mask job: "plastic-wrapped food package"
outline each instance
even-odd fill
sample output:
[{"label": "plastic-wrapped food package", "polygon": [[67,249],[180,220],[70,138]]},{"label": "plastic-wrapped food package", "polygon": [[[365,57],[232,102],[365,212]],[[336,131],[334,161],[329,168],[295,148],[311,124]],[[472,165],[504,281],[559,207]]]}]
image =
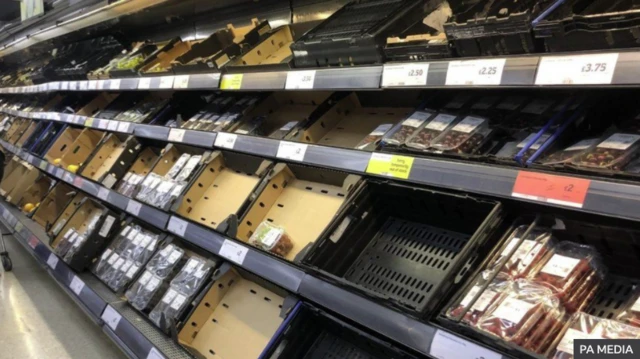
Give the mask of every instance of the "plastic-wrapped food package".
[{"label": "plastic-wrapped food package", "polygon": [[144,177],[134,173],[128,172],[123,178],[119,184],[116,190],[117,192],[130,198],[134,193],[137,185],[141,183],[144,179]]},{"label": "plastic-wrapped food package", "polygon": [[[551,133],[543,133],[536,141],[532,143],[530,147],[523,153],[522,159],[525,161],[540,149],[541,146],[551,137]],[[525,146],[537,136],[537,133],[531,133],[522,141],[517,145],[517,152],[516,154],[520,152]]]},{"label": "plastic-wrapped food package", "polygon": [[284,139],[287,134],[298,124],[298,121],[290,121],[278,129],[273,132],[268,136],[269,138],[278,139]]},{"label": "plastic-wrapped food package", "polygon": [[154,255],[146,266],[147,270],[154,274],[154,275],[164,279],[169,277],[179,269],[184,261],[184,250],[172,244],[170,244]]},{"label": "plastic-wrapped food package", "polygon": [[108,261],[110,257],[113,253],[114,253],[112,248],[107,248],[98,258],[95,263],[92,269],[92,272],[97,275],[95,276],[101,277],[101,276],[107,268],[109,266]]},{"label": "plastic-wrapped food package", "polygon": [[171,288],[169,288],[162,298],[150,313],[149,318],[160,328],[167,334],[170,330],[170,325],[172,324],[172,320],[175,321],[177,317],[190,301],[190,297]]},{"label": "plastic-wrapped food package", "polygon": [[[527,230],[528,226],[523,225],[516,228],[510,235],[498,257],[490,266],[491,269],[499,269],[499,271],[508,275],[513,279],[517,279],[526,277],[535,270],[540,263],[541,259],[551,252],[556,242],[549,230],[540,227],[532,228],[526,238],[518,246],[518,243]],[[505,263],[502,267],[496,268],[508,255],[517,245],[517,247],[510,258]]]},{"label": "plastic-wrapped food package", "polygon": [[140,200],[147,203],[152,203],[153,199],[152,195],[163,180],[162,177],[154,173],[149,173],[146,177],[142,183],[140,187],[140,191],[136,195],[136,199]]},{"label": "plastic-wrapped food package", "polygon": [[76,232],[75,228],[69,228],[63,236],[62,240],[56,245],[55,252],[60,256],[64,256],[71,247],[75,241],[78,237],[78,233]]},{"label": "plastic-wrapped food package", "polygon": [[391,129],[393,125],[391,124],[382,124],[377,127],[362,140],[357,144],[355,148],[361,150],[365,149],[369,145],[378,141],[385,135],[385,133]]},{"label": "plastic-wrapped food package", "polygon": [[628,133],[616,133],[606,138],[596,146],[591,148],[570,162],[579,167],[601,169],[605,169],[620,170],[638,155],[640,147],[640,135]]},{"label": "plastic-wrapped food package", "polygon": [[536,283],[521,279],[516,281],[510,291],[506,292],[478,320],[477,327],[504,340],[521,346],[525,344],[539,327],[545,324],[549,317],[561,309],[559,303],[550,289]]},{"label": "plastic-wrapped food package", "polygon": [[489,120],[485,118],[471,116],[467,116],[462,120],[441,135],[433,141],[431,148],[441,152],[464,154],[472,154],[484,145],[488,139],[492,131],[489,127]]},{"label": "plastic-wrapped food package", "polygon": [[80,234],[79,233],[77,237],[71,246],[66,252],[64,255],[63,260],[68,263],[72,260],[75,255],[82,245],[86,242],[87,238],[85,235]]},{"label": "plastic-wrapped food package", "polygon": [[416,111],[406,119],[394,127],[383,139],[384,145],[390,145],[399,146],[403,144],[428,120],[435,114],[433,112],[425,111]]},{"label": "plastic-wrapped food package", "polygon": [[498,273],[492,281],[477,299],[473,302],[474,297],[480,292],[493,273],[492,271],[483,271],[472,287],[458,304],[450,308],[446,313],[449,318],[456,319],[464,312],[467,307],[471,306],[461,319],[464,322],[470,325],[475,325],[479,319],[491,305],[497,301],[503,293],[509,291],[513,282],[508,276],[503,273]]},{"label": "plastic-wrapped food package", "polygon": [[182,169],[187,163],[191,157],[191,155],[186,153],[182,154],[165,175],[164,177],[168,179],[172,179],[175,178]]},{"label": "plastic-wrapped food package", "polygon": [[[598,286],[604,276],[604,269],[600,261],[599,255],[593,247],[586,245],[582,245],[566,241],[558,244],[554,249],[551,255],[544,258],[541,265],[537,269],[530,277],[534,281],[551,289],[556,296],[561,300],[567,310],[572,313],[581,305],[584,295],[592,292],[592,286]],[[585,281],[590,285],[584,287]]]},{"label": "plastic-wrapped food package", "polygon": [[408,147],[417,149],[424,150],[430,147],[432,141],[452,126],[457,118],[455,115],[443,113],[439,113],[429,121],[418,131],[410,138],[408,139],[406,144]]},{"label": "plastic-wrapped food package", "polygon": [[640,339],[640,329],[634,326],[628,325],[618,321],[612,320],[605,320],[600,322],[596,329],[597,332],[601,333],[602,337],[608,339]]},{"label": "plastic-wrapped food package", "polygon": [[119,266],[110,278],[108,282],[109,287],[115,291],[118,291],[128,284],[130,279],[126,275],[134,264],[133,260],[126,260]]},{"label": "plastic-wrapped food package", "polygon": [[190,296],[195,294],[200,287],[206,280],[212,268],[211,264],[204,260],[196,257],[191,257],[182,268],[178,274],[171,280],[171,286],[180,292]]},{"label": "plastic-wrapped food package", "polygon": [[144,265],[149,261],[156,249],[159,241],[159,236],[155,234],[148,234],[142,241],[142,245],[144,249],[136,260],[136,264],[140,266]]},{"label": "plastic-wrapped food package", "polygon": [[620,313],[616,319],[622,322],[638,327],[640,327],[640,286],[636,286],[629,300],[625,305]]},{"label": "plastic-wrapped food package", "polygon": [[284,257],[293,247],[293,243],[286,232],[284,228],[278,227],[267,221],[263,221],[255,231],[249,240],[249,243],[265,250]]},{"label": "plastic-wrapped food package", "polygon": [[577,142],[563,150],[556,151],[545,157],[542,161],[543,164],[548,165],[557,165],[566,163],[570,162],[576,158],[581,155],[587,150],[599,142],[600,140],[596,138],[591,138],[583,140]]},{"label": "plastic-wrapped food package", "polygon": [[179,182],[186,181],[191,175],[202,159],[202,155],[193,155],[195,156],[191,156],[182,169],[178,174],[175,179],[176,182]]},{"label": "plastic-wrapped food package", "polygon": [[165,281],[161,278],[156,276],[147,270],[138,279],[126,292],[125,296],[130,304],[135,308],[141,311],[145,311],[154,307],[160,299],[162,295],[165,291],[167,286]]}]

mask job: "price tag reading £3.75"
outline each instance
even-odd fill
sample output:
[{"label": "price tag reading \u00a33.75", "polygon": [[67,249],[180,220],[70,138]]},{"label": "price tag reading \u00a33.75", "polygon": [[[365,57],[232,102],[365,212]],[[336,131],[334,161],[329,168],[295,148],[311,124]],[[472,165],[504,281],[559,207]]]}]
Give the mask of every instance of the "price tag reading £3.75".
[{"label": "price tag reading \u00a33.75", "polygon": [[426,86],[429,67],[429,63],[418,63],[414,64],[392,65],[384,65],[382,77],[382,87],[393,87],[416,86]]},{"label": "price tag reading \u00a33.75", "polygon": [[535,85],[578,85],[601,84],[611,84],[618,58],[619,53],[604,54],[561,56],[543,56],[540,61],[537,71]]}]

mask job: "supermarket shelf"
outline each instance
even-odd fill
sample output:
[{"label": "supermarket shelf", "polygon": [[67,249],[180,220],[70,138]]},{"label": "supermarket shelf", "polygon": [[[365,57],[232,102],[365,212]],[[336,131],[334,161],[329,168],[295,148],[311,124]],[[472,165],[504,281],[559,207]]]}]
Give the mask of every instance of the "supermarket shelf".
[{"label": "supermarket shelf", "polygon": [[[540,56],[536,55],[497,57],[485,57],[478,59],[458,58],[428,62],[390,63],[382,65],[341,68],[298,69],[255,72],[240,72],[236,69],[222,73],[206,73],[185,75],[151,76],[118,79],[52,82],[36,85],[0,88],[0,94],[32,93],[53,91],[192,90],[220,89],[231,91],[282,90],[372,90],[384,88],[450,88],[488,87],[532,87],[553,86],[574,87],[579,86],[640,85],[640,51],[625,51],[620,52],[563,53]],[[609,71],[597,73],[580,71],[586,63],[607,62]]]},{"label": "supermarket shelf", "polygon": [[[163,230],[167,230],[189,242],[233,262],[239,266],[313,302],[335,312],[421,353],[429,355],[433,338],[437,328],[345,290],[331,283],[326,282],[312,276],[290,264],[263,253],[252,247],[228,238],[214,231],[171,215],[168,222],[158,221],[154,223],[152,216],[170,215],[117,193],[74,174],[54,166],[1,140],[1,145],[26,161],[55,177]],[[125,340],[125,333],[116,333],[119,340]],[[124,309],[112,305],[116,311],[120,312]],[[495,352],[496,359],[502,355]],[[463,342],[469,341],[458,337]],[[154,209],[156,212],[146,212]]]},{"label": "supermarket shelf", "polygon": [[0,199],[0,212],[4,223],[15,231],[15,235],[18,240],[48,271],[55,280],[90,317],[107,332],[128,356],[141,359],[150,358],[192,358],[186,351],[158,330],[137,312],[127,306],[125,302],[114,294],[92,275],[88,272],[77,274],[53,253],[47,244],[48,237],[42,228],[17,209]]}]

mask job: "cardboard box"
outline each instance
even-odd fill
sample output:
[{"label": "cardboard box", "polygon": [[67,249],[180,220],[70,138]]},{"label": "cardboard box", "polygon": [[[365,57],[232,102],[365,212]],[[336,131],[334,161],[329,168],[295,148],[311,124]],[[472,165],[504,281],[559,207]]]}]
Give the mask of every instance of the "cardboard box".
[{"label": "cardboard box", "polygon": [[15,143],[15,145],[19,147],[23,147],[25,143],[34,133],[38,127],[39,122],[32,121],[26,129]]},{"label": "cardboard box", "polygon": [[76,192],[72,199],[67,204],[62,212],[47,230],[47,234],[48,234],[50,238],[55,238],[66,224],[76,210],[83,202],[87,196],[83,193]]},{"label": "cardboard box", "polygon": [[46,229],[50,227],[54,223],[77,194],[75,189],[63,182],[58,182],[46,195],[40,203],[40,205],[35,211],[32,217],[32,219]]},{"label": "cardboard box", "polygon": [[59,165],[60,167],[67,168],[71,165],[79,166],[80,169],[84,163],[99,146],[107,133],[106,132],[85,128],[77,137],[70,147],[62,156]]},{"label": "cardboard box", "polygon": [[26,188],[22,195],[21,199],[17,203],[17,205],[20,209],[29,202],[35,206],[40,204],[52,187],[54,182],[51,178],[43,174],[40,174],[36,181]]},{"label": "cardboard box", "polygon": [[270,31],[262,40],[260,43],[244,54],[232,60],[229,66],[248,66],[263,65],[286,64],[292,61],[293,55],[290,49],[290,44],[294,42],[294,34],[290,25],[285,25]]},{"label": "cardboard box", "polygon": [[172,63],[176,58],[191,50],[192,46],[201,41],[176,41],[171,48],[166,48],[162,51],[155,53],[153,58],[151,58],[141,67],[139,71],[141,74],[152,75],[160,75],[169,71]]},{"label": "cardboard box", "polygon": [[103,183],[106,187],[111,188],[125,173],[123,167],[127,167],[133,163],[142,147],[134,136],[127,136],[112,133],[106,135],[99,147],[87,161],[80,172],[81,175],[94,181]]},{"label": "cardboard box", "polygon": [[68,125],[58,136],[53,143],[49,148],[45,154],[44,159],[53,164],[56,159],[61,159],[64,154],[69,150],[74,142],[78,137],[83,130],[84,129],[74,128]]},{"label": "cardboard box", "polygon": [[2,188],[6,190],[6,198],[8,202],[14,205],[17,205],[21,199],[26,189],[32,184],[33,184],[40,175],[40,171],[36,168],[22,160],[21,166],[18,166],[4,182]]}]

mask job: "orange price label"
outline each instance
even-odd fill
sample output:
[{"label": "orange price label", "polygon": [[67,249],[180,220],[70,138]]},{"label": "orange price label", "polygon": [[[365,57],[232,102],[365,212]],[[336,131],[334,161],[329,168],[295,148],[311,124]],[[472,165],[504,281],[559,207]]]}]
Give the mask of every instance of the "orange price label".
[{"label": "orange price label", "polygon": [[517,178],[512,191],[512,196],[537,201],[573,207],[582,208],[591,182],[590,180],[570,177],[551,175],[524,171],[520,171]]}]

